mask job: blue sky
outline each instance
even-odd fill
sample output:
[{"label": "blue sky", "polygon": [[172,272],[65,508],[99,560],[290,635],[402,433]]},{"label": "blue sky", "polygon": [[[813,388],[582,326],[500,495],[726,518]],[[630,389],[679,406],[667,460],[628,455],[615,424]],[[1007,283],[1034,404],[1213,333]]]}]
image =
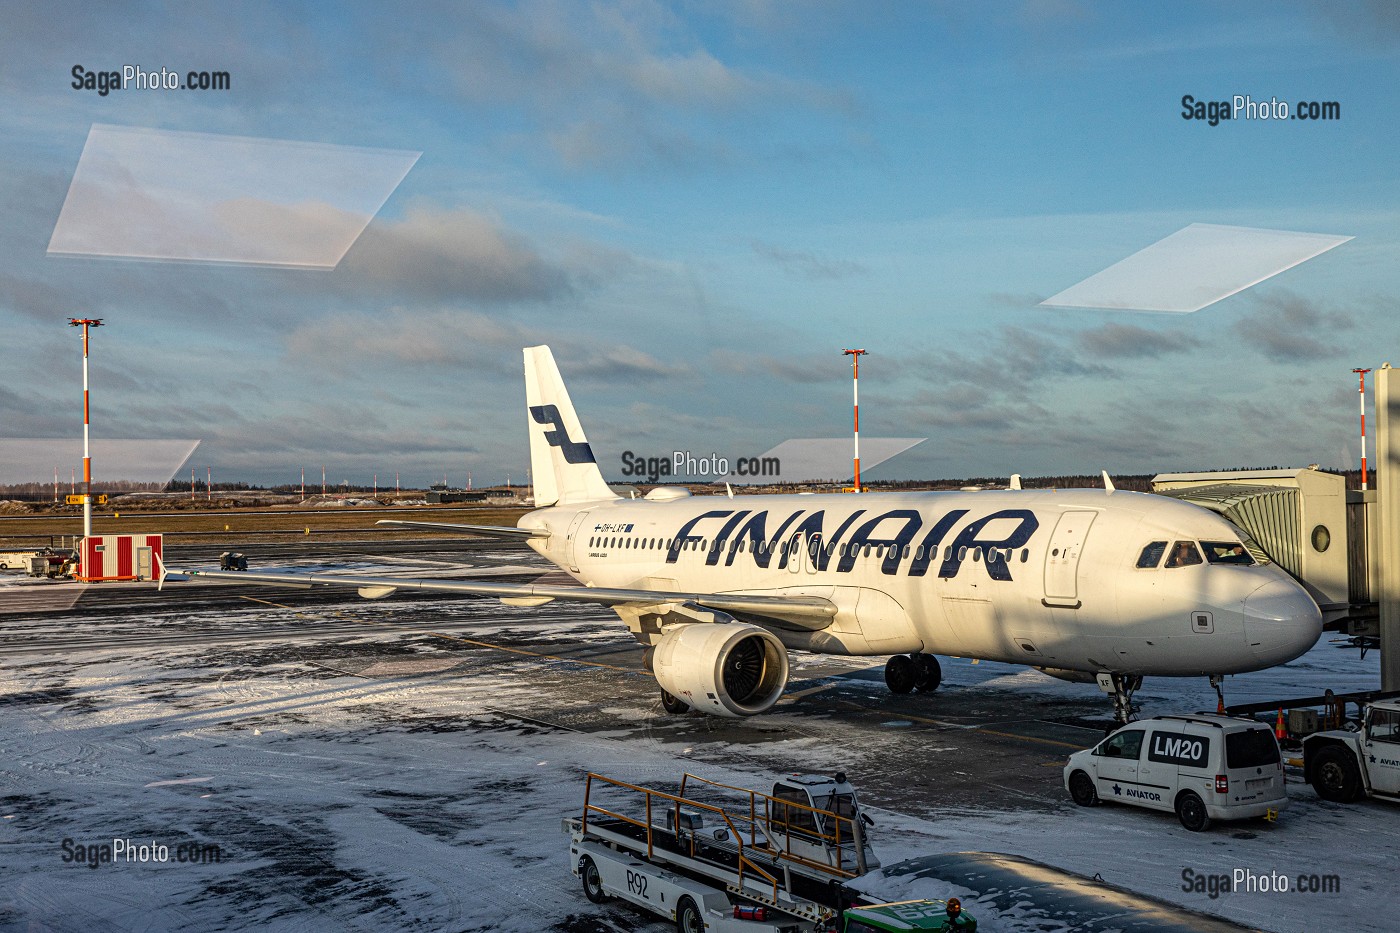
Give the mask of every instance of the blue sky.
[{"label": "blue sky", "polygon": [[[192,464],[221,478],[280,483],[327,465],[332,481],[439,480],[497,482],[526,470],[520,346],[550,343],[607,475],[619,478],[622,452],[755,455],[790,437],[837,436],[849,429],[847,346],[863,345],[863,428],[868,434],[930,438],[873,474],[894,477],[1162,471],[1270,464],[1343,466],[1357,456],[1354,366],[1378,366],[1396,345],[1400,238],[1400,16],[1389,3],[749,3],[267,4],[114,5],[0,12],[0,437],[70,437],[80,431],[78,346],[68,316],[106,317],[94,341],[94,431],[106,436],[203,438]],[[423,155],[335,271],[291,270],[45,256],[46,245],[93,123],[421,151]],[[1356,236],[1350,243],[1193,315],[1038,309],[1038,302],[1194,221]],[[72,66],[121,67],[229,70],[231,91],[91,93],[70,88]],[[1181,119],[1181,97],[1339,101],[1340,121],[1205,124]]]}]

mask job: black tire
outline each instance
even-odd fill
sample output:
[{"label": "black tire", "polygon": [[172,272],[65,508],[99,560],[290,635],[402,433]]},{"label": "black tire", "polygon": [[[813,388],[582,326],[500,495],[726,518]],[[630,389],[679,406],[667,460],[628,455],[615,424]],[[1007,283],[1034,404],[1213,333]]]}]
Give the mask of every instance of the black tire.
[{"label": "black tire", "polygon": [[703,933],[705,926],[703,918],[698,907],[690,897],[686,896],[681,898],[677,905],[676,918],[676,926],[679,933]]},{"label": "black tire", "polygon": [[1203,800],[1192,791],[1184,791],[1176,798],[1175,811],[1182,825],[1188,830],[1194,832],[1200,832],[1209,828],[1212,823]]},{"label": "black tire", "polygon": [[941,666],[937,658],[933,655],[922,653],[911,655],[915,668],[915,689],[920,693],[936,691],[940,685],[942,677]]},{"label": "black tire", "polygon": [[578,865],[581,882],[586,897],[591,903],[600,904],[610,901],[610,896],[606,894],[602,886],[600,874],[593,860],[588,856],[583,856],[580,860]]},{"label": "black tire", "polygon": [[1335,746],[1321,748],[1311,769],[1312,777],[1310,782],[1319,797],[1332,802],[1346,803],[1356,801],[1362,795],[1362,779],[1353,754],[1344,748]]},{"label": "black tire", "polygon": [[889,689],[896,694],[907,694],[913,691],[916,681],[916,669],[914,661],[906,655],[894,655],[888,659],[885,669],[885,680]]},{"label": "black tire", "polygon": [[689,712],[691,707],[684,701],[662,689],[661,692],[661,700],[663,708],[668,714],[675,715],[681,715]]},{"label": "black tire", "polygon": [[1076,804],[1082,807],[1096,806],[1100,802],[1093,780],[1084,771],[1076,771],[1071,774],[1069,781],[1069,793]]}]

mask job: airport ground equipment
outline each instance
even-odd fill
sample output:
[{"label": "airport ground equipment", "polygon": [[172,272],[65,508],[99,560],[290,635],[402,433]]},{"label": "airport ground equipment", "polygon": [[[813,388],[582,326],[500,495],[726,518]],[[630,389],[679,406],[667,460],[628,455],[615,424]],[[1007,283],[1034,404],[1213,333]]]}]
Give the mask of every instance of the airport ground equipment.
[{"label": "airport ground equipment", "polygon": [[45,577],[53,579],[75,575],[78,564],[77,552],[73,549],[45,547],[29,553],[24,568],[29,577]]},{"label": "airport ground equipment", "polygon": [[28,570],[31,559],[40,555],[41,551],[34,549],[29,550],[7,551],[0,551],[0,570]]},{"label": "airport ground equipment", "polygon": [[1210,714],[1183,716],[1160,716],[1134,722],[1118,729],[1093,748],[1071,754],[1063,772],[1064,785],[1076,803],[1086,807],[1107,800],[1176,813],[1183,826],[1192,831],[1205,831],[1213,821],[1277,815],[1288,803],[1282,757],[1274,734],[1266,725],[1253,720]]},{"label": "airport ground equipment", "polygon": [[1400,699],[1374,701],[1365,707],[1359,730],[1338,729],[1314,733],[1303,740],[1305,778],[1323,799],[1336,802],[1350,802],[1368,796],[1400,802]]},{"label": "airport ground equipment", "polygon": [[110,534],[106,535],[89,535],[79,542],[80,558],[76,578],[81,582],[131,581],[149,581],[159,579],[163,557],[163,536],[159,534]]},{"label": "airport ground equipment", "polygon": [[226,571],[235,571],[246,572],[248,569],[248,562],[246,556],[240,552],[225,551],[220,554],[220,569]]},{"label": "airport ground equipment", "polygon": [[[735,787],[687,774],[674,794],[591,773],[587,776],[582,814],[564,819],[562,828],[570,837],[570,864],[588,899],[598,904],[615,897],[674,921],[680,931],[749,931],[753,933],[815,933],[846,930],[854,897],[845,884],[879,866],[864,832],[873,823],[861,810],[856,792],[844,776],[793,775],[775,782],[771,794]],[[937,926],[891,926],[897,914],[870,913],[869,918],[886,917],[886,925],[849,926],[850,930],[941,929]]]}]

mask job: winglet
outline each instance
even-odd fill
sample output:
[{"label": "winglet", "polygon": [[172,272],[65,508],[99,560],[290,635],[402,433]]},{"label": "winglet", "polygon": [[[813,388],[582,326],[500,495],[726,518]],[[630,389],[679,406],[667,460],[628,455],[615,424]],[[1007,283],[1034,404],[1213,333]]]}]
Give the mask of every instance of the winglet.
[{"label": "winglet", "polygon": [[1019,473],[1011,474],[1008,488],[1012,490],[1022,490],[1021,476]]},{"label": "winglet", "polygon": [[1102,474],[1105,491],[1110,492],[1117,491],[1107,471],[1103,469]]}]

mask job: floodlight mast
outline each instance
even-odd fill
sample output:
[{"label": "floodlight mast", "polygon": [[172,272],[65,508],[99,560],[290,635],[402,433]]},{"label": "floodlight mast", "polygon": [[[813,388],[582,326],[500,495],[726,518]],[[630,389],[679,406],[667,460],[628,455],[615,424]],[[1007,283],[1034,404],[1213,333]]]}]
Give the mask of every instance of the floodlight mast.
[{"label": "floodlight mast", "polygon": [[83,496],[84,512],[84,538],[92,536],[92,499],[91,466],[89,431],[90,426],[89,381],[89,328],[103,326],[103,319],[69,319],[70,326],[82,327],[83,357],[83,399],[84,419],[83,430],[84,454],[83,458],[85,487]]},{"label": "floodlight mast", "polygon": [[859,434],[858,398],[858,380],[859,356],[869,354],[865,349],[843,349],[843,354],[852,356],[853,362],[853,426],[854,448],[853,452],[854,466],[854,482],[853,491],[858,494],[862,492],[860,475]]},{"label": "floodlight mast", "polygon": [[1373,370],[1366,368],[1356,368],[1351,370],[1359,376],[1360,417],[1361,421],[1361,489],[1364,491],[1368,489],[1368,471],[1366,447],[1365,412],[1365,375]]}]

